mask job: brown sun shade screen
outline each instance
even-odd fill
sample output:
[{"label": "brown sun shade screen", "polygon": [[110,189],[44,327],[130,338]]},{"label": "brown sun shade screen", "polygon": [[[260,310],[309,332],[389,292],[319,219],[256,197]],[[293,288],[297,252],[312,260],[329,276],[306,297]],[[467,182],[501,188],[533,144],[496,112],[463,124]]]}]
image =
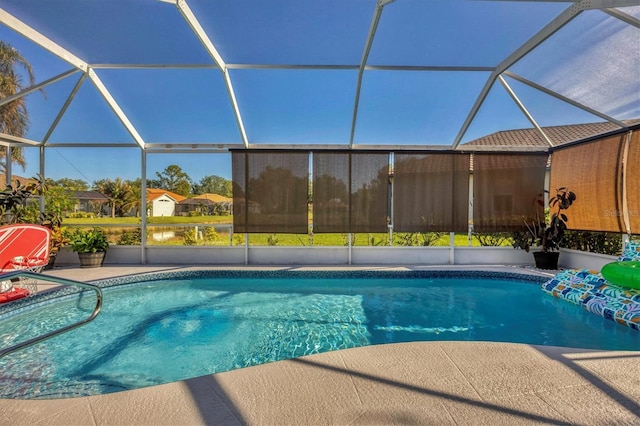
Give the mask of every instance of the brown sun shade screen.
[{"label": "brown sun shade screen", "polygon": [[557,188],[565,187],[572,191],[576,194],[576,199],[570,208],[563,213],[569,218],[567,225],[569,229],[593,231],[616,232],[623,232],[624,228],[622,215],[621,188],[622,179],[620,157],[625,135],[614,136],[557,150],[552,153],[550,183],[550,197],[554,196]]},{"label": "brown sun shade screen", "polygon": [[394,230],[400,232],[466,232],[468,227],[469,181],[469,165],[470,159],[468,154],[427,154],[395,153],[393,210],[394,216]]},{"label": "brown sun shade screen", "polygon": [[388,232],[389,166],[389,153],[351,153],[351,232]]},{"label": "brown sun shade screen", "polygon": [[473,215],[474,231],[479,232],[506,232],[520,230],[525,227],[525,222],[529,223],[543,218],[543,208],[542,204],[543,196],[545,173],[548,155],[498,154],[474,154],[473,169],[474,204]]},{"label": "brown sun shade screen", "polygon": [[308,153],[264,152],[232,152],[233,203],[234,211],[233,217],[235,233],[308,233],[307,201],[308,193],[309,158]]},{"label": "brown sun shade screen", "polygon": [[627,174],[626,178],[627,192],[627,205],[629,216],[631,234],[640,234],[640,130],[635,130],[632,135],[629,150],[627,162]]},{"label": "brown sun shade screen", "polygon": [[350,157],[348,153],[313,153],[313,233],[349,232],[350,188]]},{"label": "brown sun shade screen", "polygon": [[313,216],[314,232],[319,233],[344,232],[387,232],[389,153],[331,152],[318,152],[313,154]]}]

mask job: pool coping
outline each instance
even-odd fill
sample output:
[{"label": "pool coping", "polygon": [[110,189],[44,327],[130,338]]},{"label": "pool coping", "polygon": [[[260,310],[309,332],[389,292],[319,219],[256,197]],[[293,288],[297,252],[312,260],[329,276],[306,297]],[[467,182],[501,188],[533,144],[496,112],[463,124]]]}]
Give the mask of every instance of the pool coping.
[{"label": "pool coping", "polygon": [[637,424],[640,419],[640,392],[635,374],[628,374],[640,368],[640,352],[612,352],[485,342],[420,342],[382,345],[342,350],[283,361],[156,386],[110,394],[59,400],[0,400],[2,424],[21,425],[44,423],[50,425],[86,424],[101,425],[280,425],[391,424],[395,423],[469,425],[492,424]]}]

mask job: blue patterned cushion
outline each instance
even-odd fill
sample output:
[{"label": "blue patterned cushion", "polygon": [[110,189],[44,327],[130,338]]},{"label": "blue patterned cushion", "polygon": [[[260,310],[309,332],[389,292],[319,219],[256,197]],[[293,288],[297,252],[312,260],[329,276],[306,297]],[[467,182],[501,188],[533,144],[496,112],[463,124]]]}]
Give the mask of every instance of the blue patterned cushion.
[{"label": "blue patterned cushion", "polygon": [[621,256],[618,257],[618,261],[640,261],[640,240],[632,240],[627,243],[624,251]]},{"label": "blue patterned cushion", "polygon": [[[636,330],[640,330],[640,289],[623,288],[610,284],[598,271],[586,269],[573,269],[559,272],[553,278],[542,284],[542,290],[554,296],[581,306],[588,311]],[[631,253],[629,247],[624,254]],[[635,247],[640,247],[636,240]]]}]

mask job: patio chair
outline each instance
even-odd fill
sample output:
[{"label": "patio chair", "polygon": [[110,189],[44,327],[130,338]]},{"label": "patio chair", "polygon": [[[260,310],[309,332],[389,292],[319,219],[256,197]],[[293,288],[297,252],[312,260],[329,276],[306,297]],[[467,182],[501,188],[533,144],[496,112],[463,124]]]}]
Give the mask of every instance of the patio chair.
[{"label": "patio chair", "polygon": [[[0,274],[22,269],[39,273],[49,261],[50,239],[50,229],[41,225],[27,224],[13,224],[0,227]],[[0,303],[16,300],[37,292],[37,285],[34,280],[26,279],[21,279],[17,281],[7,280],[0,280]]]},{"label": "patio chair", "polygon": [[[561,271],[548,281],[542,284],[542,290],[554,296],[578,305],[593,313],[640,331],[640,290],[621,287],[613,284],[606,280],[599,271],[586,269],[574,269]],[[640,261],[640,240],[634,240],[626,244],[624,252],[616,261]]]}]

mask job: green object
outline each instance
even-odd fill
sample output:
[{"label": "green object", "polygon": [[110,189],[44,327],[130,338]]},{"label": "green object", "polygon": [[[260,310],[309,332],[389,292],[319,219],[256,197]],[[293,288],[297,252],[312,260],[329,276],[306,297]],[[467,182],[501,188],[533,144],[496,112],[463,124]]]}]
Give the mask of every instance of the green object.
[{"label": "green object", "polygon": [[90,229],[81,229],[79,228],[75,229],[68,234],[69,240],[69,244],[74,252],[81,253],[89,253],[104,252],[108,249],[109,245],[108,239],[101,228],[95,227]]},{"label": "green object", "polygon": [[614,284],[625,287],[640,289],[640,261],[619,261],[604,265],[601,271],[604,278]]}]

